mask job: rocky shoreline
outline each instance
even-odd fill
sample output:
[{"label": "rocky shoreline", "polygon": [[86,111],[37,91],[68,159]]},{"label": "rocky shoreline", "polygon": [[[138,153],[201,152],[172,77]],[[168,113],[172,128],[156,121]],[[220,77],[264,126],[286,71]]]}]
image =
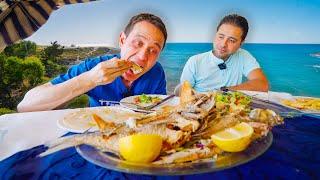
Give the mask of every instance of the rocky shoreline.
[{"label": "rocky shoreline", "polygon": [[83,60],[87,58],[94,57],[106,54],[112,54],[119,53],[119,49],[111,47],[65,47],[64,50],[63,55],[62,53],[60,64],[61,64],[69,66],[80,63]]}]

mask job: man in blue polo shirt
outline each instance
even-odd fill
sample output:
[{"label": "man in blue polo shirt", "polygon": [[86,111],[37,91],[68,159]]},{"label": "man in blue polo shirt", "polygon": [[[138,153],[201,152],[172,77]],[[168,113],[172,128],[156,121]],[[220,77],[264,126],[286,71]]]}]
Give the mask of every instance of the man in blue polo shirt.
[{"label": "man in blue polo shirt", "polygon": [[[247,51],[240,48],[246,37],[248,30],[248,22],[244,17],[234,14],[225,17],[219,22],[213,44],[213,50],[190,57],[183,70],[180,81],[189,81],[195,90],[199,92],[205,92],[220,89],[242,90],[263,91],[268,91],[268,81],[267,79],[255,58]],[[243,82],[244,77],[246,77],[248,81]]]},{"label": "man in blue polo shirt", "polygon": [[[159,55],[165,44],[167,37],[167,32],[164,24],[160,18],[154,15],[145,13],[133,16],[119,37],[120,54],[108,55],[87,59],[83,62],[70,68],[66,74],[63,74],[55,78],[50,82],[34,88],[27,92],[24,98],[19,104],[17,108],[19,112],[31,111],[48,110],[56,108],[66,103],[76,97],[85,93],[89,96],[90,106],[101,106],[100,100],[109,101],[118,101],[125,97],[132,95],[136,95],[144,93],[149,94],[166,94],[166,84],[165,75],[162,66],[157,61]],[[142,72],[135,72],[132,67],[137,65],[142,68]]]}]

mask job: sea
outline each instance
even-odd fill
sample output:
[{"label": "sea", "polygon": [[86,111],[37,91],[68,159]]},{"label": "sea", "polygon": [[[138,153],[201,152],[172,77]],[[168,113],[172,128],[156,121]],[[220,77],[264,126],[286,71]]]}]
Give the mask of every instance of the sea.
[{"label": "sea", "polygon": [[[262,68],[268,79],[271,87],[271,91],[286,92],[299,96],[305,96],[320,97],[320,44],[259,44],[247,43],[242,46],[242,48],[250,52],[257,60]],[[201,53],[208,51],[212,49],[212,43],[167,43],[160,56],[159,61],[164,68],[166,75],[168,92],[172,94],[174,87],[178,84],[184,66],[189,57]]]}]

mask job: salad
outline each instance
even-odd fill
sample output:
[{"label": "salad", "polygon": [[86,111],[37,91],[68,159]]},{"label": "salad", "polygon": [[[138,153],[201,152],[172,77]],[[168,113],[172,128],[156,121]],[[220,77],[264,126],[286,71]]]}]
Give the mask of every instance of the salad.
[{"label": "salad", "polygon": [[162,99],[160,97],[156,96],[149,96],[145,94],[141,94],[143,95],[140,95],[134,98],[134,103],[137,104],[153,104],[161,101]]},{"label": "salad", "polygon": [[219,109],[230,108],[230,110],[242,109],[246,110],[245,109],[249,107],[249,105],[251,102],[251,97],[244,94],[240,92],[230,92],[226,93],[218,93],[215,97],[216,107]]}]

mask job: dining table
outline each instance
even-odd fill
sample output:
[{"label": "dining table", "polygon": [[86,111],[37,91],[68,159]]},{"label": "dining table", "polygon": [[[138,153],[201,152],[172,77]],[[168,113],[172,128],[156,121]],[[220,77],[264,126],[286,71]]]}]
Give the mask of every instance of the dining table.
[{"label": "dining table", "polygon": [[272,129],[273,139],[271,146],[261,155],[243,164],[217,171],[202,173],[197,173],[186,175],[168,175],[164,174],[150,175],[126,173],[112,170],[101,167],[86,160],[77,152],[75,147],[71,147],[67,149],[61,150],[44,157],[37,156],[48,148],[44,144],[63,136],[68,136],[74,134],[60,127],[56,122],[66,115],[79,109],[64,109],[62,110],[57,110],[7,114],[0,116],[0,179],[104,179],[291,179],[320,179],[320,116],[316,115],[302,114],[298,116],[288,117],[284,118],[284,124],[277,126]]}]

